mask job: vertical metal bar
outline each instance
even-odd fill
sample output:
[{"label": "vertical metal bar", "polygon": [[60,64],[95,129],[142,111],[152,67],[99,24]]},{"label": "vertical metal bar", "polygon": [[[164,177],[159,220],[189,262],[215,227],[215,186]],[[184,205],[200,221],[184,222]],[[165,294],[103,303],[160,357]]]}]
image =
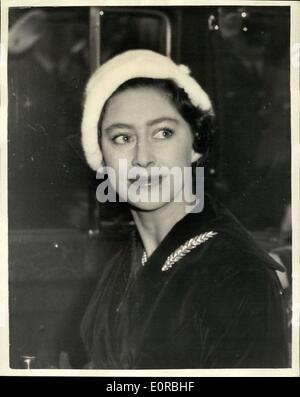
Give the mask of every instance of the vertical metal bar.
[{"label": "vertical metal bar", "polygon": [[171,48],[172,32],[171,25],[170,21],[168,17],[164,15],[163,18],[164,22],[165,20],[166,30],[166,55],[169,57],[171,57]]},{"label": "vertical metal bar", "polygon": [[[92,74],[100,65],[101,43],[100,7],[90,7],[89,16],[89,50],[90,70]],[[89,231],[90,235],[98,233],[101,227],[101,222],[100,205],[97,201],[95,195],[94,189],[91,187],[94,187],[94,180],[95,176],[93,172],[90,175],[91,180],[89,186]]]},{"label": "vertical metal bar", "polygon": [[212,92],[214,93],[214,100],[215,110],[218,116],[217,119],[218,121],[216,125],[217,130],[217,134],[214,138],[215,143],[218,149],[215,151],[214,166],[216,175],[215,173],[214,177],[219,181],[224,181],[224,171],[223,167],[224,161],[224,141],[225,137],[224,124],[224,115],[223,108],[221,105],[221,93],[219,96],[218,93],[223,92],[222,87],[222,73],[219,72],[220,65],[217,59],[218,55],[218,50],[216,40],[215,36],[217,32],[214,27],[214,22],[216,25],[218,20],[214,14],[210,14],[208,21],[208,27],[209,31],[208,35],[209,39],[209,48],[211,51],[209,52],[211,69]]},{"label": "vertical metal bar", "polygon": [[101,37],[100,11],[100,7],[90,7],[90,26],[89,33],[90,47],[89,49],[90,67],[92,73],[100,64],[101,44],[101,40],[100,35]]},{"label": "vertical metal bar", "polygon": [[[181,63],[182,62],[181,57],[181,48],[182,28],[182,10],[177,10],[176,15],[176,23],[175,27],[176,31],[175,32],[176,41],[175,45],[176,45],[173,57],[177,63]],[[173,47],[174,49],[174,44]]]}]

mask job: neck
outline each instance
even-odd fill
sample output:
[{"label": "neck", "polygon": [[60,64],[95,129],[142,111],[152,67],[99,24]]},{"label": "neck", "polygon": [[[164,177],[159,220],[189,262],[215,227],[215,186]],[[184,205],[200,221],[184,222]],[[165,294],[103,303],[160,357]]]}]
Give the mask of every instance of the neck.
[{"label": "neck", "polygon": [[133,218],[139,233],[148,257],[153,253],[160,243],[176,223],[186,215],[186,202],[172,202],[156,210],[150,211],[142,211],[135,209],[131,210]]}]

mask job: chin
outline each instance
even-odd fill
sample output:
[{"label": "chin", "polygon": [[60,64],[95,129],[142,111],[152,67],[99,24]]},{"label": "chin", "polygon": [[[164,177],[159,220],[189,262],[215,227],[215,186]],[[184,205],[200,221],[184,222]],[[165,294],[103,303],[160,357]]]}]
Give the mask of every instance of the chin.
[{"label": "chin", "polygon": [[128,201],[128,203],[132,209],[140,211],[149,212],[155,211],[169,204],[169,202],[149,202],[151,201],[145,202],[132,202]]}]

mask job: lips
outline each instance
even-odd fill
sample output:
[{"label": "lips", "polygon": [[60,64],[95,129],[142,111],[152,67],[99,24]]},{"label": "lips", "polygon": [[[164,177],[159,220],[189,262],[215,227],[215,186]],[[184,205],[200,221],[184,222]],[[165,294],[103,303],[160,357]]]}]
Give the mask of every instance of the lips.
[{"label": "lips", "polygon": [[152,187],[161,184],[163,179],[166,175],[150,175],[152,176],[143,177],[145,176],[140,176],[136,178],[133,178],[129,179],[130,184],[136,183],[137,184],[142,187]]}]

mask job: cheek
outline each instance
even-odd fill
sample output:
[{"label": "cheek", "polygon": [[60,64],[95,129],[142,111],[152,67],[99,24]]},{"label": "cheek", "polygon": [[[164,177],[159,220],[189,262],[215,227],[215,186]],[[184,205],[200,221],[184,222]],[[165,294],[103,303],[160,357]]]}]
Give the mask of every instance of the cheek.
[{"label": "cheek", "polygon": [[104,163],[107,166],[109,166],[113,168],[118,167],[119,161],[121,159],[127,158],[127,156],[124,150],[120,147],[115,146],[111,141],[105,138],[104,137],[101,141],[101,149],[103,157]]},{"label": "cheek", "polygon": [[187,137],[183,137],[187,139],[182,139],[175,142],[173,143],[175,144],[170,145],[166,153],[164,153],[163,158],[169,163],[173,165],[183,166],[187,166],[191,165],[192,149],[192,141]]},{"label": "cheek", "polygon": [[[127,185],[127,173],[130,168],[130,164],[131,160],[128,151],[122,150],[122,147],[117,147],[107,140],[103,138],[102,147],[101,145],[102,150],[103,160],[104,164],[107,168],[109,175],[113,175],[113,178],[110,178],[113,185],[119,193],[118,189],[120,181],[122,181],[124,190]],[[114,181],[117,182],[117,186],[114,186]]]}]

